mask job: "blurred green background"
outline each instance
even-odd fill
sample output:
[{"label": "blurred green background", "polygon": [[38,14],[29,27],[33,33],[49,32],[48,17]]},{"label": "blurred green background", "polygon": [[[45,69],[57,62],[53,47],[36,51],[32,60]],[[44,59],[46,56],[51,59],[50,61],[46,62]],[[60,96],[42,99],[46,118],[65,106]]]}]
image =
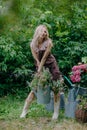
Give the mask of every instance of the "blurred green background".
[{"label": "blurred green background", "polygon": [[32,39],[35,28],[40,24],[45,24],[48,28],[51,37],[53,41],[54,46],[52,52],[56,58],[57,61],[61,71],[63,74],[69,76],[69,72],[71,71],[72,66],[77,64],[77,63],[82,61],[83,58],[85,63],[87,63],[87,0],[72,0],[74,1],[68,0],[40,0],[42,1],[36,0],[0,0],[0,96],[6,95],[10,93],[14,94],[19,92],[19,89],[22,94],[25,90],[25,94],[26,93],[30,91],[29,85],[26,83],[31,81],[32,77],[32,75],[35,71],[34,61],[30,50],[30,46],[29,45]]}]

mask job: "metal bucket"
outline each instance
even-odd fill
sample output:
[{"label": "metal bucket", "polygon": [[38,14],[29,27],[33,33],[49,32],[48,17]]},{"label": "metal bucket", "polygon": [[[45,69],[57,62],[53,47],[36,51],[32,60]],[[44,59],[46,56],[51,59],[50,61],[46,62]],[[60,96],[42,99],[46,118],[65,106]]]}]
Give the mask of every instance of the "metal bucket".
[{"label": "metal bucket", "polygon": [[50,87],[48,86],[46,86],[43,88],[39,86],[37,89],[37,103],[40,104],[48,104],[50,101],[51,96],[50,95]]}]

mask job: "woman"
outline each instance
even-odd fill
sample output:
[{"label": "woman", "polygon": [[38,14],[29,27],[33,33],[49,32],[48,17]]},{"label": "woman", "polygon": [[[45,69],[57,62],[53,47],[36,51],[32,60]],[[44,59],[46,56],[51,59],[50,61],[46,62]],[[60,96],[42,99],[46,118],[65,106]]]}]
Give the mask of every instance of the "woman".
[{"label": "woman", "polygon": [[51,49],[53,46],[51,39],[50,40],[49,35],[47,29],[45,25],[41,25],[37,27],[32,41],[30,45],[33,56],[36,62],[37,72],[39,73],[42,69],[43,66],[48,67],[50,72],[51,72],[53,79],[54,80],[61,79],[62,77],[56,62],[56,60],[52,54],[51,53]]},{"label": "woman", "polygon": [[[52,75],[52,79],[56,81],[59,80],[62,82],[63,82],[63,79],[58,67],[57,64],[55,57],[51,54],[51,49],[53,46],[52,41],[49,37],[49,34],[47,29],[45,25],[39,25],[36,29],[31,43],[30,45],[32,54],[35,60],[35,64],[37,69],[37,72],[40,73],[44,65],[45,68],[49,68],[49,72],[50,71]],[[21,117],[25,117],[27,113],[28,108],[32,100],[34,99],[35,95],[33,91],[31,91],[27,99],[26,99],[22,114],[21,113]],[[53,119],[57,119],[58,115],[59,104],[58,103],[59,99],[58,95],[54,93],[54,110]]]}]

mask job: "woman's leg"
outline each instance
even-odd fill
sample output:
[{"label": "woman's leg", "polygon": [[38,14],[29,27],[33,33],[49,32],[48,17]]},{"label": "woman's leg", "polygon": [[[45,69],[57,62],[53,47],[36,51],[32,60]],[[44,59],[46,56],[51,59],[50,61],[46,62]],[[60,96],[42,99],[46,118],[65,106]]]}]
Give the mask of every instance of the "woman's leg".
[{"label": "woman's leg", "polygon": [[[57,80],[63,80],[62,75],[59,69],[59,67],[57,66],[57,62],[56,61],[52,63],[45,67],[48,67],[50,72],[51,72],[52,75],[52,77],[54,81],[57,81]],[[52,117],[52,119],[57,119],[59,114],[59,106],[60,106],[60,95],[59,92],[56,95],[55,92],[54,92],[54,112]],[[53,90],[54,91],[54,90]]]},{"label": "woman's leg", "polygon": [[25,102],[22,113],[20,116],[20,118],[22,118],[26,117],[27,112],[28,114],[28,109],[32,101],[34,100],[35,96],[34,92],[32,91],[31,91],[28,96],[26,100],[25,101]]},{"label": "woman's leg", "polygon": [[59,110],[60,102],[60,97],[58,93],[56,95],[54,92],[54,112],[52,118],[53,120],[58,118],[59,114]]}]

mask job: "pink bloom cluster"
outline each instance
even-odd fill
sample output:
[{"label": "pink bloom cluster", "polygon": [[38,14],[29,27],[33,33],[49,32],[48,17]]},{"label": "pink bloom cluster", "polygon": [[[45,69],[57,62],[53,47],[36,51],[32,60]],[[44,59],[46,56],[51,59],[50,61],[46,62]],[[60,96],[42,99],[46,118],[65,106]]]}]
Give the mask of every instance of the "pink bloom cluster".
[{"label": "pink bloom cluster", "polygon": [[77,83],[81,81],[81,75],[83,72],[87,72],[87,64],[80,64],[82,65],[73,66],[72,69],[72,73],[70,77],[71,81],[74,83],[76,83],[77,81]]}]

